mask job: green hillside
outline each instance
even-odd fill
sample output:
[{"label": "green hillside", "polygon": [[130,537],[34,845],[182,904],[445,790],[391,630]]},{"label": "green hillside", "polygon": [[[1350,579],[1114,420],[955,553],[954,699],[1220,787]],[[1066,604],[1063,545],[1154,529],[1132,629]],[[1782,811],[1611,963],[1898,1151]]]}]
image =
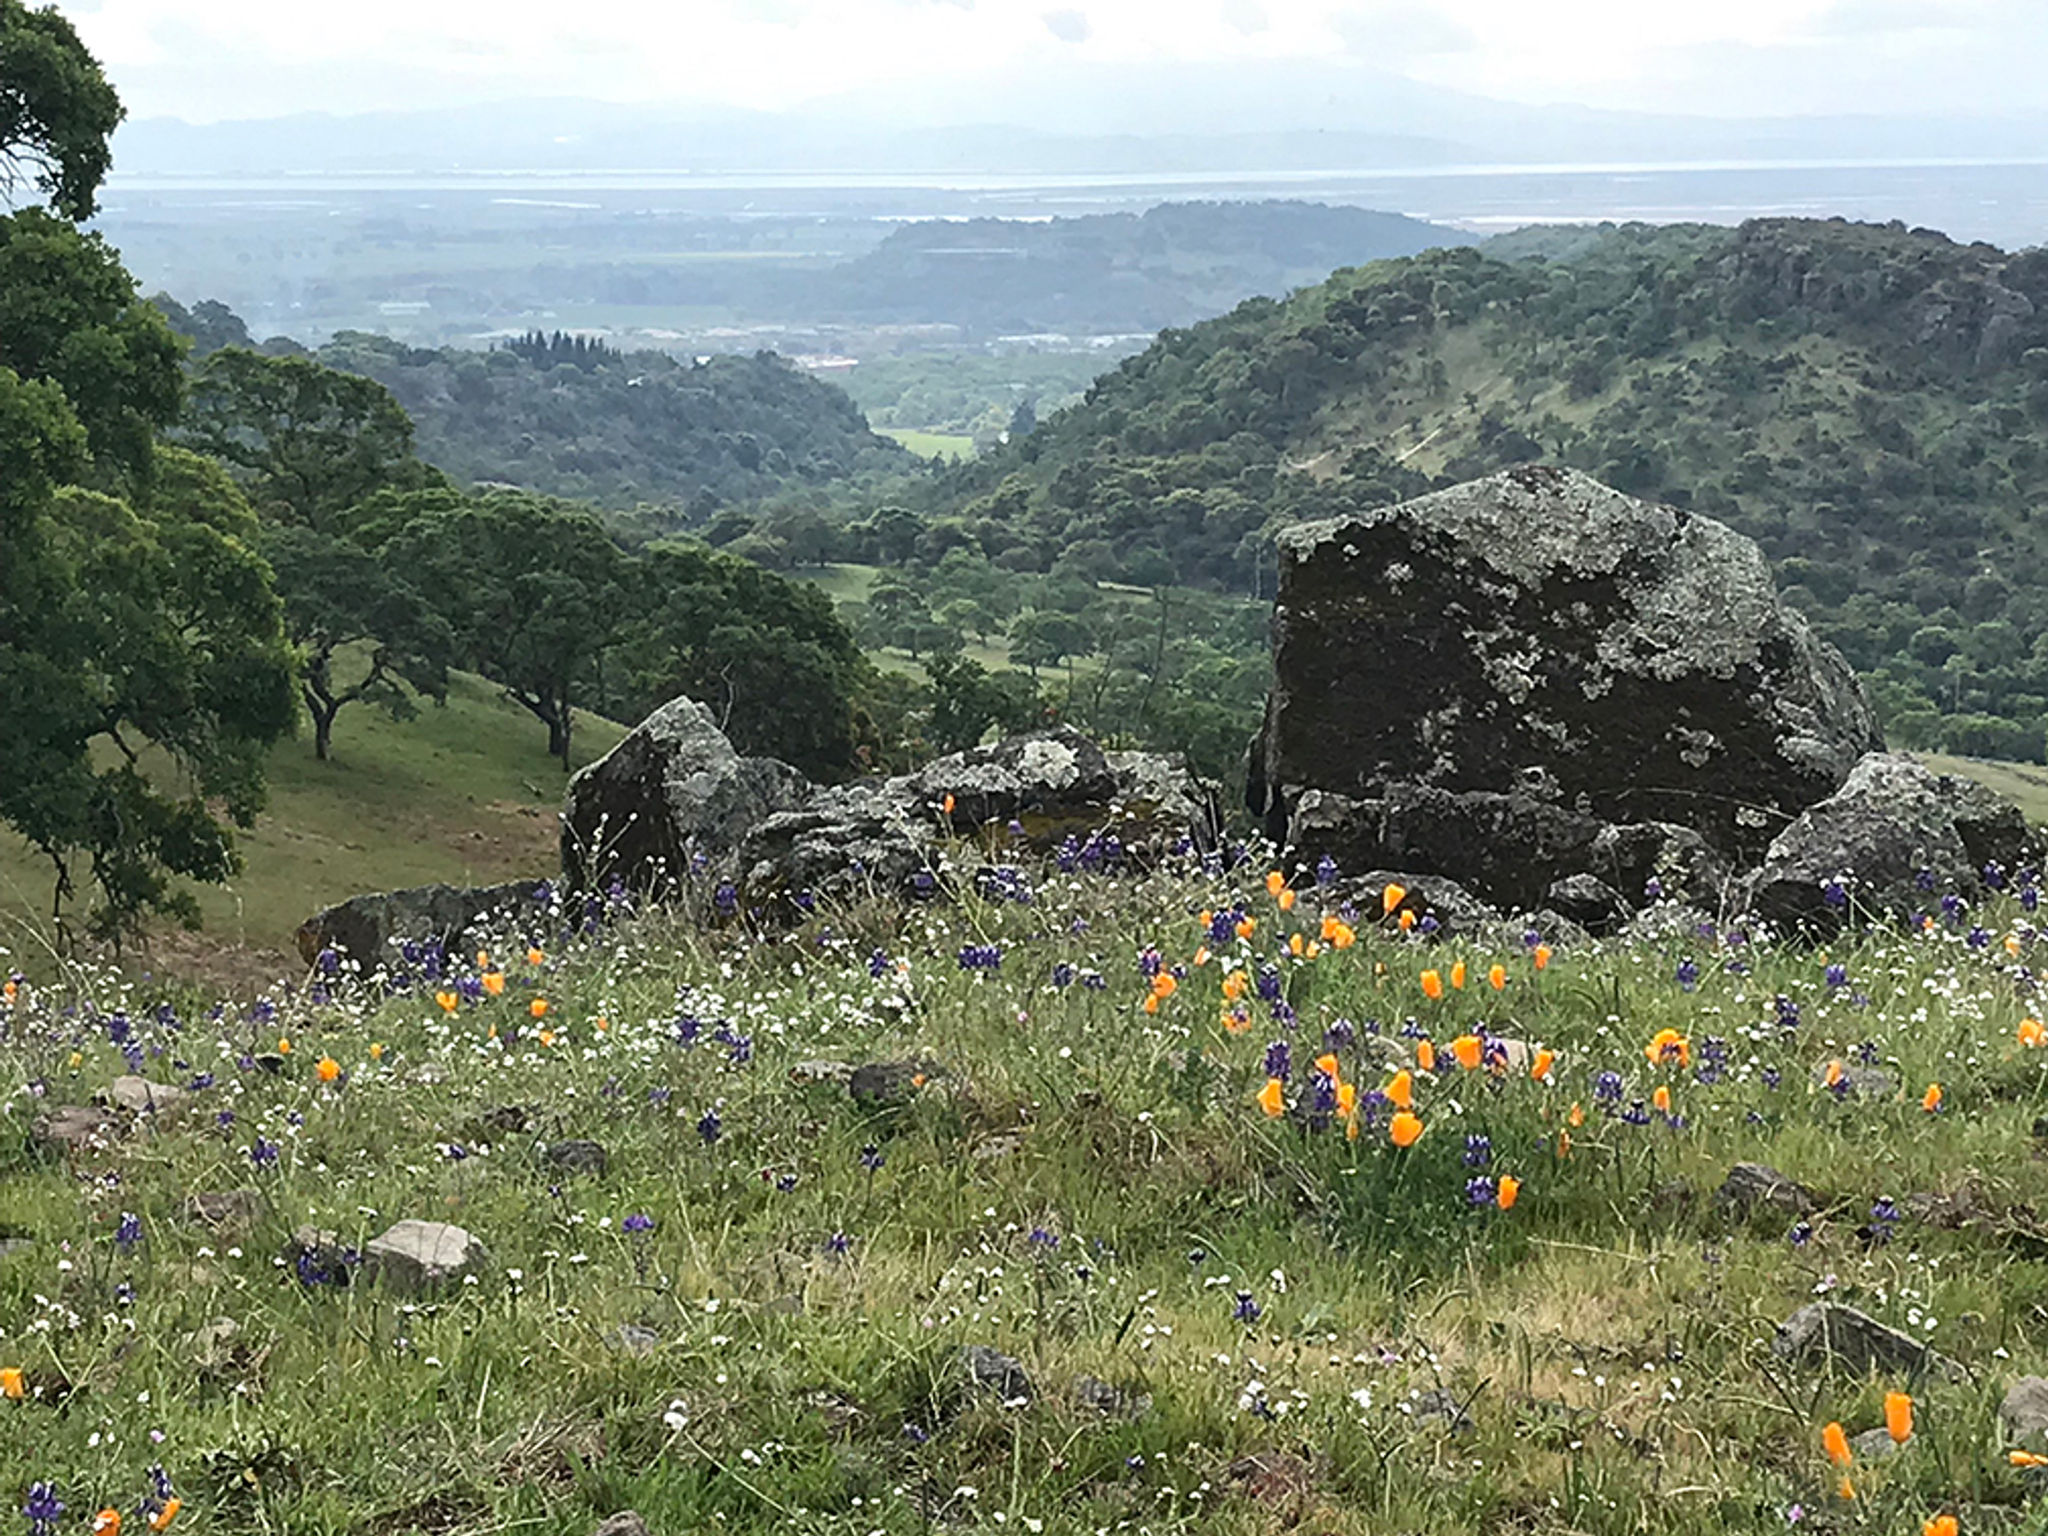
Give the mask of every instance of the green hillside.
[{"label": "green hillside", "polygon": [[2048,254],[1958,245],[1931,231],[1774,219],[1740,227],[1610,228],[1566,242],[1521,241],[1522,260],[1454,248],[1343,271],[1284,300],[1253,300],[1204,325],[1169,331],[1027,437],[949,475],[927,515],[956,522],[999,566],[1271,595],[1271,533],[1285,522],[1373,505],[1540,457],[1577,466],[1622,489],[1711,513],[1760,540],[1791,595],[1869,678],[1896,741],[1983,755],[2039,759],[2048,700],[2048,648],[2033,644],[2048,619],[2048,524],[2033,515],[2048,478]]},{"label": "green hillside", "polygon": [[[534,719],[476,676],[456,674],[444,709],[426,705],[419,719],[400,723],[369,709],[351,710],[337,731],[333,761],[317,763],[308,735],[278,746],[269,761],[270,804],[254,829],[239,838],[247,868],[228,888],[198,888],[205,926],[198,934],[159,933],[152,958],[177,971],[226,980],[266,981],[299,969],[291,937],[299,921],[322,906],[361,892],[438,882],[484,884],[548,873],[558,864],[557,819],[565,779]],[[0,945],[33,958],[42,947],[51,887],[49,868],[9,829],[0,828]],[[575,739],[578,765],[603,754],[624,734],[620,726],[598,717],[578,716]]]}]

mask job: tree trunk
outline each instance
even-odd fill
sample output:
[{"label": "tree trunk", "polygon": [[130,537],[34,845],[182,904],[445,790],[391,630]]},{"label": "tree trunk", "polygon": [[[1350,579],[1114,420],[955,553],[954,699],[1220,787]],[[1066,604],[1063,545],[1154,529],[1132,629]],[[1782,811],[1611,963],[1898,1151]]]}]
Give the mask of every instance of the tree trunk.
[{"label": "tree trunk", "polygon": [[343,702],[328,694],[324,688],[325,670],[323,664],[315,669],[310,669],[302,688],[302,696],[314,725],[316,759],[323,762],[329,760],[333,722]]},{"label": "tree trunk", "polygon": [[561,761],[565,771],[569,770],[570,762],[572,722],[569,709],[565,704],[551,712],[547,720],[549,735],[549,753]]}]

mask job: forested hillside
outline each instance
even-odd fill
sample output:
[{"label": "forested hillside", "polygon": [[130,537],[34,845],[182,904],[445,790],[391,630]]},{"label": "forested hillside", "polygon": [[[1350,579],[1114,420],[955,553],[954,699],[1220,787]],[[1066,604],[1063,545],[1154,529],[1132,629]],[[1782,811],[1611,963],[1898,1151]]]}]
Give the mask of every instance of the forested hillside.
[{"label": "forested hillside", "polygon": [[1205,325],[1169,331],[1027,437],[948,476],[924,515],[967,536],[1002,567],[1270,595],[1272,530],[1287,521],[1369,506],[1538,457],[1578,466],[1623,489],[1712,513],[1761,541],[1792,595],[1872,679],[1895,740],[2038,759],[2048,699],[2047,519],[2036,515],[2048,486],[2048,254],[1958,245],[1933,232],[1832,222],[1756,221],[1738,228],[1630,226],[1518,247],[1542,253],[1509,262],[1466,248],[1346,270],[1285,300],[1254,300]]}]

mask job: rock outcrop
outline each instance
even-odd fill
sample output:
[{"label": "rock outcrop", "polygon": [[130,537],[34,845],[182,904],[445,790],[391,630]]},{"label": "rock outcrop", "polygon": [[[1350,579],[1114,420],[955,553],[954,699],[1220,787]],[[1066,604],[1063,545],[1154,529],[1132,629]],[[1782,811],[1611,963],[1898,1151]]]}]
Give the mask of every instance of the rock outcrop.
[{"label": "rock outcrop", "polygon": [[453,940],[495,914],[529,907],[546,882],[538,878],[485,887],[430,886],[358,896],[319,912],[301,924],[295,937],[299,951],[308,967],[319,963],[324,950],[368,968],[391,959],[390,948],[403,940]]},{"label": "rock outcrop", "polygon": [[801,805],[814,794],[813,785],[794,768],[773,758],[741,757],[705,706],[680,696],[655,711],[606,756],[579,772],[569,783],[561,840],[563,874],[573,890],[594,890],[616,878],[631,890],[659,895],[671,893],[689,875],[697,858],[722,862],[761,821]]},{"label": "rock outcrop", "polygon": [[[1526,466],[1401,504],[1284,531],[1274,633],[1275,680],[1249,774],[1251,807],[1273,837],[1310,862],[1326,852],[1344,868],[1389,867],[1444,873],[1500,905],[1532,910],[1556,901],[1602,917],[1603,892],[1573,878],[1586,875],[1633,902],[1648,880],[1710,882],[1753,864],[1796,817],[1840,788],[1861,756],[1882,746],[1873,716],[1847,663],[1778,600],[1768,566],[1754,543],[1709,518],[1625,496],[1570,470]],[[1719,891],[1689,892],[1713,907]]]},{"label": "rock outcrop", "polygon": [[1969,898],[1982,892],[1986,869],[1996,866],[2010,872],[2040,857],[2039,841],[2019,810],[1979,784],[1936,773],[1903,755],[1874,754],[1860,760],[1841,789],[1800,816],[1771,842],[1760,867],[1748,880],[1748,901],[1755,911],[1784,925],[1817,930],[1837,928],[1854,912],[1903,920],[1933,910],[1943,893],[1958,892]]}]

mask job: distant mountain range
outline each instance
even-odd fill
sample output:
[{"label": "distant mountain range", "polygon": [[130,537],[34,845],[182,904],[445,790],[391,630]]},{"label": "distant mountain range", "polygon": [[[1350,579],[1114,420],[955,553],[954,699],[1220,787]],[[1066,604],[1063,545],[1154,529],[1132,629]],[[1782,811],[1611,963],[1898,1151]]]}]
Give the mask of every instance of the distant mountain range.
[{"label": "distant mountain range", "polygon": [[633,170],[1143,173],[1418,168],[1456,164],[2048,158],[2048,117],[2029,120],[1789,116],[1757,120],[1662,116],[1504,102],[1424,85],[1388,72],[1337,61],[1270,61],[1206,66],[1071,65],[1061,69],[876,87],[780,112],[557,99],[343,116],[319,114],[196,125],[162,117],[131,122],[116,137],[117,174],[128,176]]}]

